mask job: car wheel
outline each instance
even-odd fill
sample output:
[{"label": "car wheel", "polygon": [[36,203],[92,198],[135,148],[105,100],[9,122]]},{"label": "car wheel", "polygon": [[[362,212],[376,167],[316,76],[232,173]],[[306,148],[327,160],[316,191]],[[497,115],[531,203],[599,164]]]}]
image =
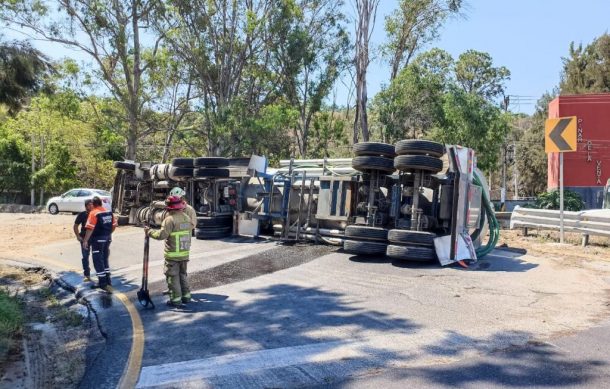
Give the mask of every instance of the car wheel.
[{"label": "car wheel", "polygon": [[59,213],[59,211],[58,206],[54,203],[53,203],[49,205],[48,210],[50,214],[55,215]]}]

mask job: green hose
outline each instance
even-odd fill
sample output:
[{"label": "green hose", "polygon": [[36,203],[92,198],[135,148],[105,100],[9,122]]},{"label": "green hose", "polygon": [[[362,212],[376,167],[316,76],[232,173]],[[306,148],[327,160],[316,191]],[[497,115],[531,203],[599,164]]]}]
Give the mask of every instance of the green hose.
[{"label": "green hose", "polygon": [[[492,204],[487,197],[485,190],[482,190],[482,204],[484,209],[484,213],[487,217],[487,220],[489,224],[489,239],[487,244],[476,249],[477,258],[481,258],[490,253],[495,247],[498,241],[500,232],[500,227],[495,215],[494,209]],[[481,186],[483,186],[481,180],[475,172],[474,177],[474,184]],[[477,229],[473,235],[475,240],[481,232],[481,229]]]}]

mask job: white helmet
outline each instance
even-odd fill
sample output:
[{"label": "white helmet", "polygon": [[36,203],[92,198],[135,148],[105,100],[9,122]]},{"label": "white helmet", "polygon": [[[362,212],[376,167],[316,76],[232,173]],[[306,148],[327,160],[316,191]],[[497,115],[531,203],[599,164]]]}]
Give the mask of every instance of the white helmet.
[{"label": "white helmet", "polygon": [[183,197],[187,194],[186,193],[183,188],[177,187],[175,187],[170,191],[169,195],[172,196],[176,196]]}]

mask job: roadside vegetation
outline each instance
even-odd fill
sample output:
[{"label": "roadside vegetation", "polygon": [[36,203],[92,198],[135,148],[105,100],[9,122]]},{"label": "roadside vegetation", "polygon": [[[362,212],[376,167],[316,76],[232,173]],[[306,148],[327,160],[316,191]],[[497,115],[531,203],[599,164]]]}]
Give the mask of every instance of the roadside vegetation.
[{"label": "roadside vegetation", "polygon": [[[525,207],[530,208],[556,210],[560,210],[560,194],[558,190],[553,190],[539,194],[534,202],[524,205]],[[585,205],[581,197],[578,193],[568,190],[564,190],[564,209],[567,211],[580,211],[584,209]]]},{"label": "roadside vegetation", "polygon": [[15,295],[10,293],[8,289],[0,288],[0,363],[5,361],[10,351],[15,348],[17,340],[22,330],[24,318],[21,300]]},{"label": "roadside vegetation", "polygon": [[[36,382],[44,383],[43,387],[56,388],[68,388],[77,387],[84,372],[85,360],[85,351],[88,345],[102,337],[86,314],[86,310],[79,308],[72,295],[51,285],[46,273],[41,268],[32,268],[26,269],[0,265],[0,386],[20,383],[28,387]],[[24,377],[23,371],[29,372]]]},{"label": "roadside vegetation", "polygon": [[[153,0],[145,2],[118,1],[92,4],[83,0],[14,0],[0,5],[0,24],[47,43],[48,53],[34,49],[29,42],[0,40],[0,202],[29,202],[31,188],[36,190],[36,202],[42,204],[46,198],[76,186],[110,188],[114,171],[112,161],[125,159],[167,162],[173,157],[266,155],[272,162],[284,158],[350,157],[352,143],[364,141],[392,142],[407,138],[426,138],[473,147],[491,185],[493,198],[499,198],[502,165],[507,164],[507,182],[518,176],[517,184],[509,186],[507,196],[533,197],[546,190],[546,159],[543,128],[549,100],[561,93],[610,92],[610,37],[607,33],[587,45],[566,44],[564,67],[558,87],[541,96],[533,116],[511,113],[515,98],[506,88],[511,69],[496,63],[489,53],[470,49],[454,57],[434,45],[447,20],[464,20],[466,8],[461,0],[399,0],[396,9],[375,27],[377,0],[354,0],[356,19],[345,13],[351,7],[343,1],[271,0],[222,2]],[[367,96],[366,75],[372,61],[386,61],[389,81],[375,96]],[[73,58],[53,59],[49,57],[58,43],[78,52],[79,61]],[[385,30],[385,40],[374,48],[367,38],[373,28]],[[348,91],[345,101],[337,101],[339,87]]]}]

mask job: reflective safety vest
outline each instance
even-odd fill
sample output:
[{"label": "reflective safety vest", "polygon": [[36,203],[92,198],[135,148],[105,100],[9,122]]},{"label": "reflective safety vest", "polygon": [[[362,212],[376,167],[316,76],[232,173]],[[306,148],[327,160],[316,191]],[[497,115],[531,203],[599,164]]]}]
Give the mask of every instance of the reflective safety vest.
[{"label": "reflective safety vest", "polygon": [[174,241],[174,247],[175,247],[173,251],[166,251],[165,254],[167,258],[177,258],[188,257],[190,252],[191,238],[191,231],[190,229],[187,231],[182,231],[174,232],[170,233],[169,239]]},{"label": "reflective safety vest", "polygon": [[181,211],[172,211],[164,218],[160,230],[149,230],[149,236],[155,239],[161,240],[165,240],[165,246],[164,255],[165,259],[178,261],[183,260],[188,260],[190,252],[192,226],[191,225],[189,216],[185,213]]}]

